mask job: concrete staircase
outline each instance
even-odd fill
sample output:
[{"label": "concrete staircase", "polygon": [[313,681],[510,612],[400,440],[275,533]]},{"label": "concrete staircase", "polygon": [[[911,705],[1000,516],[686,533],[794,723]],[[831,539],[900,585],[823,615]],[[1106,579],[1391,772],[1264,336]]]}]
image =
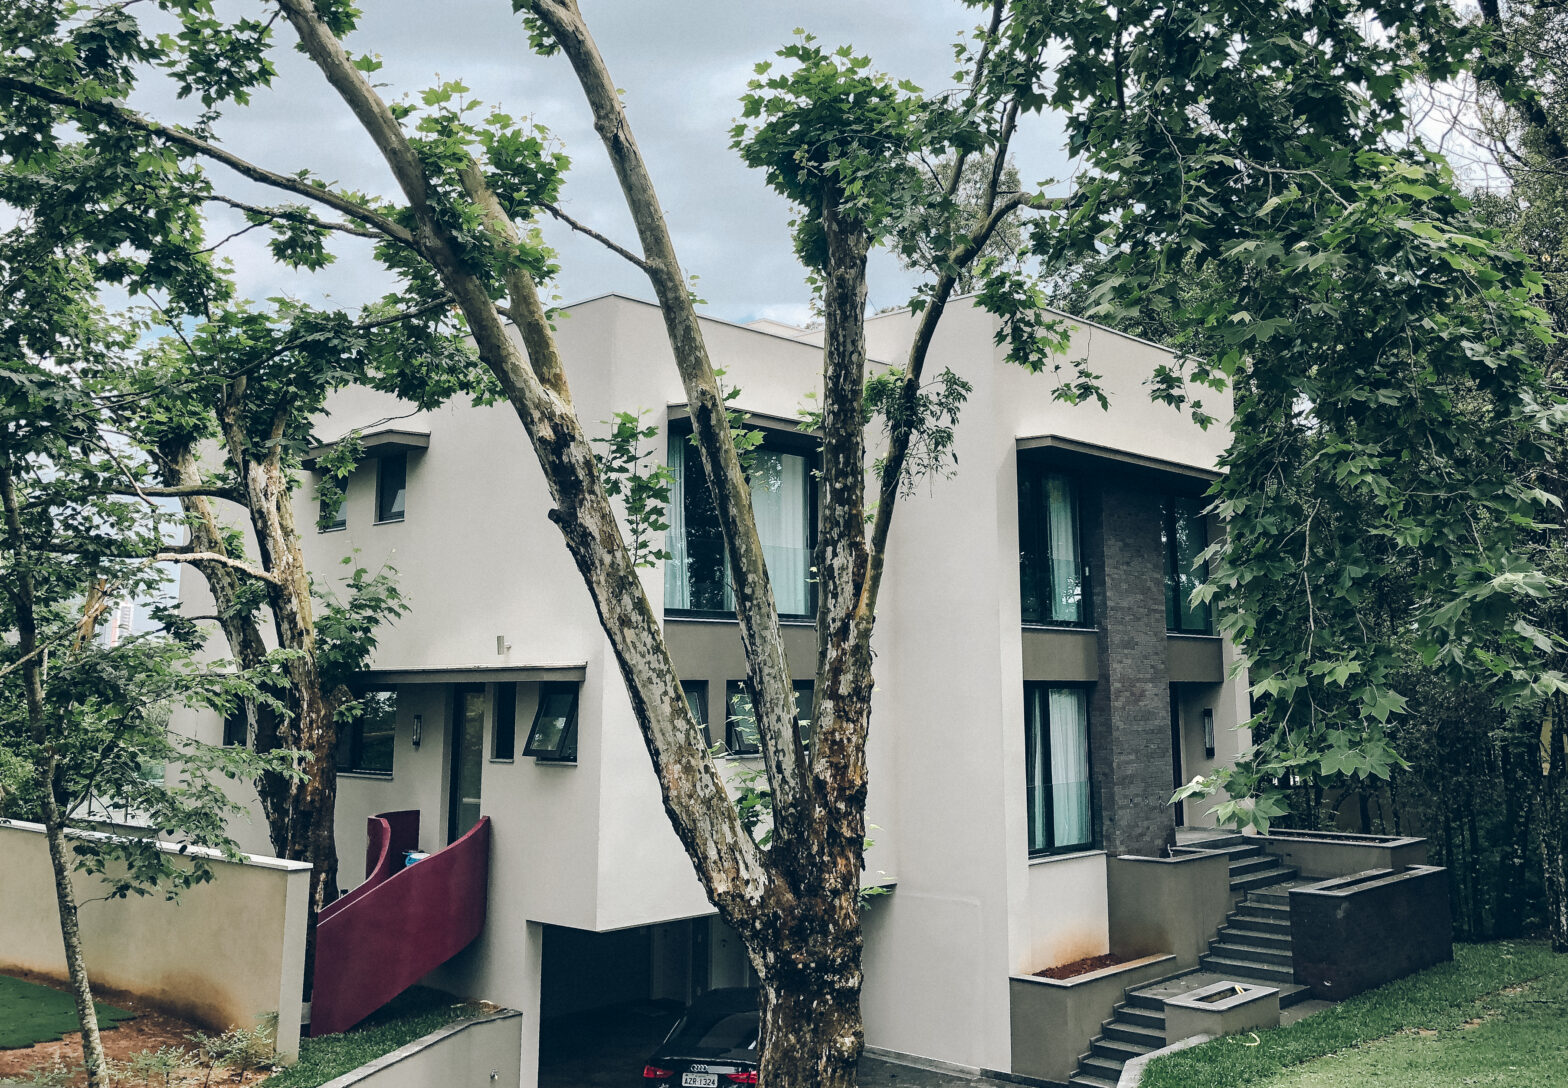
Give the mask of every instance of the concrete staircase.
[{"label": "concrete staircase", "polygon": [[1246,837],[1232,834],[1172,848],[1174,854],[1224,852],[1230,857],[1230,886],[1238,901],[1196,969],[1160,982],[1129,988],[1094,1040],[1068,1084],[1074,1088],[1115,1088],[1125,1062],[1166,1045],[1164,999],[1218,981],[1250,982],[1279,989],[1282,1009],[1311,996],[1308,990],[1294,982],[1288,893],[1299,875]]}]

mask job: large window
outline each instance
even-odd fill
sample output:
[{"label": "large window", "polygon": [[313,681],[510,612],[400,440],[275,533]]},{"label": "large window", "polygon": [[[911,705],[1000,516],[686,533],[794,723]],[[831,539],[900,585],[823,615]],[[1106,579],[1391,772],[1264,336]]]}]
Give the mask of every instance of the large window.
[{"label": "large window", "polygon": [[[760,735],[751,698],[743,681],[730,681],[727,685],[725,747],[731,755],[750,755],[760,753]],[[813,711],[814,682],[807,680],[793,682],[797,718],[800,723],[802,739],[809,744],[812,728],[811,716]]]},{"label": "large window", "polygon": [[1212,634],[1212,616],[1209,601],[1192,604],[1192,592],[1208,580],[1207,564],[1199,561],[1199,557],[1208,546],[1207,523],[1203,511],[1205,504],[1200,498],[1168,496],[1163,505],[1162,541],[1165,557],[1165,589],[1167,629],[1174,632],[1197,634]]},{"label": "large window", "polygon": [[[685,434],[671,433],[667,456],[674,477],[668,516],[666,576],[666,609],[730,613],[734,610],[727,555],[711,491],[698,455]],[[765,445],[753,453],[749,476],[753,510],[779,612],[783,615],[807,616],[815,612],[811,580],[812,514],[812,459],[809,454]]]},{"label": "large window", "polygon": [[1093,841],[1086,688],[1025,684],[1028,847],[1031,856],[1089,848]]},{"label": "large window", "polygon": [[339,771],[359,774],[390,775],[393,770],[396,716],[396,693],[387,691],[373,691],[361,695],[357,701],[357,714],[352,720],[341,725],[338,737],[337,760]]},{"label": "large window", "polygon": [[376,522],[404,521],[405,511],[407,464],[407,452],[398,452],[384,455],[378,459],[377,472]]},{"label": "large window", "polygon": [[575,762],[577,758],[577,709],[579,684],[573,682],[548,682],[540,685],[539,704],[523,753],[541,761],[556,762]]},{"label": "large window", "polygon": [[1078,626],[1090,621],[1085,570],[1081,556],[1077,484],[1072,476],[1049,470],[1023,456],[1019,462],[1019,533],[1022,611],[1023,623]]}]

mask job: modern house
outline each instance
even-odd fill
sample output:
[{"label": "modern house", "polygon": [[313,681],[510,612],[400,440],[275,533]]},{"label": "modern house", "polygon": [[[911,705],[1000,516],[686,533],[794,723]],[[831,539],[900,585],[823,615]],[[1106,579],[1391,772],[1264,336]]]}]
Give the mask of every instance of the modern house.
[{"label": "modern house", "polygon": [[[991,315],[960,301],[944,317],[927,366],[952,369],[974,387],[957,426],[955,474],[923,480],[896,517],[875,643],[877,683],[871,727],[868,880],[892,888],[867,908],[864,1007],[868,1046],[966,1066],[1065,1082],[1060,1054],[1088,1051],[1093,1025],[1032,1022],[1029,975],[1083,958],[1121,951],[1142,981],[1194,965],[1231,905],[1224,854],[1170,855],[1179,825],[1203,826],[1206,805],[1170,806],[1171,788],[1246,748],[1247,685],[1205,607],[1190,604],[1194,562],[1216,529],[1200,512],[1228,433],[1229,405],[1213,397],[1209,430],[1148,398],[1145,383],[1165,349],[1080,320],[1067,355],[1102,375],[1111,409],[1054,399],[1052,381],[1006,363]],[[541,1019],[648,997],[682,999],[748,978],[738,942],[715,917],[666,818],[631,707],[591,602],[550,520],[547,487],[511,409],[458,403],[416,414],[390,397],[360,389],[335,397],[316,430],[325,440],[361,429],[366,452],[336,524],[305,542],[312,571],[329,580],[342,560],[395,569],[410,612],[383,630],[365,685],[379,705],[343,740],[337,822],[344,891],[358,883],[357,857],[392,840],[366,841],[370,816],[417,809],[418,822],[386,833],[431,854],[482,827],[490,844],[479,936],[430,976],[440,986],[523,1011],[522,1082],[531,1086]],[[618,411],[645,411],[676,479],[667,560],[644,576],[691,699],[731,777],[759,765],[742,681],[745,671],[706,485],[685,453],[685,400],[656,307],[611,295],[566,308],[558,334],[579,414],[591,426]],[[705,321],[708,349],[764,440],[752,481],[758,521],[804,706],[813,680],[814,438],[795,421],[820,383],[821,351],[811,332],[765,322],[747,326]],[[872,358],[901,361],[915,321],[903,310],[867,320]],[[1190,904],[1170,889],[1200,868],[1222,893]],[[218,719],[189,714],[180,727],[213,742],[237,740]],[[181,603],[193,616],[212,613],[201,577],[184,577]],[[260,817],[234,830],[246,850],[269,850]],[[1148,920],[1158,911],[1192,914],[1192,938]],[[314,525],[318,512],[309,485],[296,492],[298,524]],[[1041,1036],[1061,1036],[1039,1057]]]}]

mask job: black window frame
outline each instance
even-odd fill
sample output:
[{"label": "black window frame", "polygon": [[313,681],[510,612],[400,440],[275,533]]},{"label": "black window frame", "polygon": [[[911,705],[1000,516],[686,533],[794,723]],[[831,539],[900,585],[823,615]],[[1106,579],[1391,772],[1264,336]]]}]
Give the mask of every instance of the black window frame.
[{"label": "black window frame", "polygon": [[[403,522],[406,518],[408,491],[408,452],[404,450],[397,450],[383,454],[377,458],[375,524],[391,524]],[[401,465],[403,508],[395,511],[388,509],[389,503],[387,492],[387,467],[394,462]]]},{"label": "black window frame", "polygon": [[[543,763],[572,764],[577,763],[577,733],[581,684],[575,681],[549,681],[540,683],[535,714],[526,739],[522,755]],[[537,743],[539,729],[544,720],[544,713],[551,696],[570,693],[571,701],[567,720],[553,748],[544,748]]]},{"label": "black window frame", "polygon": [[682,680],[682,688],[693,716],[702,731],[706,745],[711,748],[714,744],[710,725],[709,696],[709,682],[705,680]]},{"label": "black window frame", "polygon": [[[749,757],[761,754],[760,731],[758,731],[756,746],[747,747],[743,745],[737,746],[734,739],[738,734],[732,724],[737,718],[732,709],[734,699],[743,696],[750,700],[750,694],[744,681],[732,680],[726,683],[724,748],[727,754],[737,757]],[[808,716],[811,711],[814,698],[814,680],[792,680],[797,717],[805,722],[802,738],[803,744],[809,745],[812,733],[812,724]],[[753,709],[752,720],[755,729],[755,715]],[[802,707],[802,696],[806,701]]]},{"label": "black window frame", "polygon": [[[796,680],[792,682],[795,699],[797,717],[803,724],[801,738],[804,746],[809,746],[814,732],[814,723],[811,717],[814,700],[814,680]],[[806,698],[802,706],[802,696]]]},{"label": "black window frame", "polygon": [[[1028,451],[1019,451],[1017,457],[1018,540],[1021,621],[1024,626],[1082,629],[1094,627],[1091,573],[1084,546],[1083,515],[1083,477]],[[1056,619],[1038,612],[1031,615],[1027,603],[1031,597],[1026,584],[1031,577],[1044,584],[1044,591],[1034,593],[1034,599],[1044,603],[1052,598],[1052,572],[1048,551],[1050,533],[1048,504],[1044,501],[1043,478],[1052,475],[1064,477],[1072,483],[1074,511],[1073,536],[1080,581],[1079,618],[1075,620]],[[1036,501],[1030,510],[1025,501],[1025,481],[1032,482]]]},{"label": "black window frame", "polygon": [[[1100,849],[1102,843],[1100,817],[1094,768],[1094,752],[1092,722],[1092,685],[1049,681],[1026,681],[1024,707],[1026,738],[1025,774],[1026,778],[1026,806],[1030,774],[1029,751],[1030,709],[1035,691],[1042,693],[1041,705],[1046,716],[1040,734],[1044,748],[1036,748],[1037,756],[1043,752],[1048,770],[1050,753],[1049,692],[1054,689],[1080,690],[1084,697],[1084,719],[1085,757],[1088,776],[1088,840],[1060,845],[1055,842],[1054,805],[1054,789],[1049,772],[1044,777],[1040,802],[1054,817],[1046,823],[1051,840],[1050,845],[1039,847],[1029,844],[1028,856],[1032,859],[1078,853]],[[1031,822],[1030,814],[1026,809],[1026,842]]]},{"label": "black window frame", "polygon": [[[808,550],[814,555],[818,544],[821,458],[821,442],[815,436],[798,432],[761,427],[750,427],[764,435],[760,449],[804,456],[806,463],[807,494],[806,498]],[[693,428],[689,418],[672,419],[667,426],[667,442],[681,441],[688,443],[684,464],[689,473],[694,467],[705,488],[706,481],[695,446],[689,443]],[[804,613],[780,613],[780,619],[800,621],[815,620],[819,605],[818,587],[813,564],[808,567],[808,611]],[[735,619],[734,611],[721,609],[673,608],[666,605],[664,612],[667,617],[702,619]]]},{"label": "black window frame", "polygon": [[318,534],[343,531],[347,529],[347,498],[345,489],[338,499],[336,511],[332,522],[325,522],[328,505],[328,500],[324,498],[318,498],[318,509],[317,530]]},{"label": "black window frame", "polygon": [[[1204,511],[1208,503],[1201,497],[1169,493],[1162,497],[1161,524],[1162,550],[1164,554],[1164,584],[1166,631],[1172,634],[1210,636],[1214,634],[1213,601],[1205,601],[1202,606],[1204,621],[1201,627],[1182,626],[1184,610],[1181,606],[1181,579],[1177,549],[1177,517],[1188,517],[1201,528],[1202,542],[1197,550],[1199,555],[1209,547],[1208,517]],[[1204,561],[1195,576],[1197,585],[1208,582],[1209,564]],[[1183,514],[1176,508],[1183,503],[1192,503],[1196,509],[1189,514]]]},{"label": "black window frame", "polygon": [[248,747],[250,743],[249,734],[249,717],[247,704],[241,699],[222,717],[222,747]]},{"label": "black window frame", "polygon": [[513,682],[497,683],[492,719],[490,762],[511,763],[515,761],[516,749],[517,684]]},{"label": "black window frame", "polygon": [[340,729],[336,755],[338,773],[369,777],[390,779],[394,776],[396,762],[397,710],[397,690],[390,688],[377,688],[356,692],[356,698],[363,699],[371,696],[388,695],[393,699],[392,715],[391,742],[388,746],[388,765],[384,768],[366,766],[364,757],[365,747],[364,727],[366,719],[364,713],[358,713]]}]

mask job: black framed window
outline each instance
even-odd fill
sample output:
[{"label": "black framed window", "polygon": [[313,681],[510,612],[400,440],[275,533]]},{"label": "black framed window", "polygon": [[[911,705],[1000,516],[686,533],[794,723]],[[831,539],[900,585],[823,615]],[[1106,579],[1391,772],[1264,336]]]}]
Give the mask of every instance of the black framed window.
[{"label": "black framed window", "polygon": [[1088,692],[1085,688],[1026,683],[1025,698],[1028,848],[1032,856],[1090,848],[1097,838],[1093,824],[1088,727]]},{"label": "black framed window", "polygon": [[376,519],[378,523],[403,521],[405,516],[407,476],[407,452],[397,452],[383,455],[378,459],[377,476]]},{"label": "black framed window", "polygon": [[[804,617],[814,615],[816,606],[812,561],[816,523],[815,441],[794,436],[768,434],[762,446],[752,453],[748,477],[759,536],[780,615]],[[666,454],[673,475],[666,542],[670,557],[665,563],[665,604],[668,611],[733,614],[734,602],[729,578],[728,559],[712,495],[697,452],[690,446],[688,430],[672,428]]]},{"label": "black framed window", "polygon": [[[727,684],[726,701],[727,712],[725,747],[731,755],[747,755],[760,753],[760,734],[750,696],[743,681],[731,681]],[[801,726],[802,741],[809,744],[811,738],[814,691],[814,682],[809,680],[793,681],[796,714]]]},{"label": "black framed window", "polygon": [[1084,625],[1090,622],[1087,573],[1082,554],[1077,480],[1072,476],[1049,469],[1037,459],[1020,454],[1018,466],[1019,534],[1022,618],[1024,623],[1056,625]]},{"label": "black framed window", "polygon": [[247,746],[249,742],[247,705],[241,700],[223,716],[222,746]]},{"label": "black framed window", "polygon": [[346,528],[346,499],[340,495],[333,510],[333,504],[324,498],[319,500],[318,532],[329,532],[342,530]]},{"label": "black framed window", "polygon": [[509,762],[514,760],[516,719],[516,685],[512,683],[497,684],[492,730],[492,760]]},{"label": "black framed window", "polygon": [[1182,496],[1167,496],[1163,503],[1162,543],[1165,559],[1165,598],[1167,630],[1180,633],[1212,634],[1212,610],[1209,601],[1192,604],[1192,592],[1208,580],[1207,563],[1198,560],[1209,544],[1204,499]]},{"label": "black framed window", "polygon": [[577,718],[579,685],[574,682],[547,682],[540,685],[538,707],[525,744],[523,755],[550,762],[575,762],[577,758]]},{"label": "black framed window", "polygon": [[706,744],[711,746],[713,742],[709,725],[708,696],[708,683],[702,679],[695,681],[683,681],[682,685],[691,715],[702,731]]},{"label": "black framed window", "polygon": [[397,703],[396,693],[391,691],[373,691],[362,694],[357,701],[355,718],[339,726],[337,754],[338,770],[350,773],[391,775],[393,770]]}]

